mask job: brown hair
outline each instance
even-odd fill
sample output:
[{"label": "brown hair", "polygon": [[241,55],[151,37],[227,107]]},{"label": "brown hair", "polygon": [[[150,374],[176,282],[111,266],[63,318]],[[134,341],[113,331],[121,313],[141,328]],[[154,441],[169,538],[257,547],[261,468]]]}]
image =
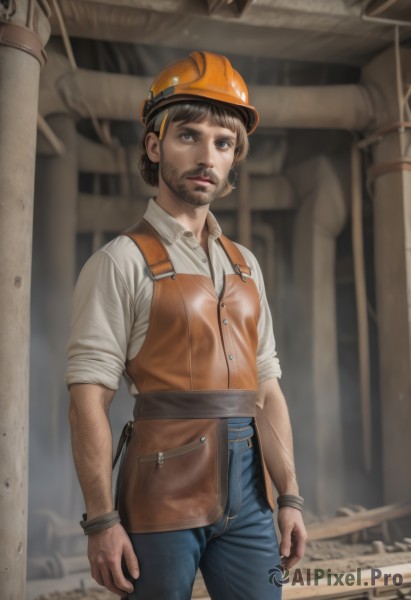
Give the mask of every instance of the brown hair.
[{"label": "brown hair", "polygon": [[[249,149],[249,143],[245,126],[241,117],[235,110],[225,106],[225,105],[206,102],[188,102],[172,104],[165,108],[160,112],[154,115],[147,124],[142,140],[142,153],[139,164],[140,170],[143,178],[145,182],[154,187],[158,187],[159,181],[159,164],[151,161],[146,153],[145,141],[147,134],[151,132],[158,132],[166,110],[168,110],[168,114],[164,129],[164,135],[166,134],[168,127],[171,122],[180,122],[184,123],[195,122],[200,122],[207,119],[211,125],[215,125],[229,129],[237,135],[233,166],[239,164],[247,156]],[[228,182],[222,191],[221,196],[229,194],[233,190],[233,185]]]}]

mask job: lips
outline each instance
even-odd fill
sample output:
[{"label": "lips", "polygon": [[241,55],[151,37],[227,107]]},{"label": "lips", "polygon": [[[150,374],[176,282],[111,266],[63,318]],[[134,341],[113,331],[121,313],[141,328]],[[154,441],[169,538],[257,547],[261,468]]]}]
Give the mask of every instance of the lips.
[{"label": "lips", "polygon": [[213,181],[209,178],[204,177],[200,176],[196,176],[192,177],[188,177],[188,179],[193,181],[201,183],[210,184],[214,185],[214,181]]},{"label": "lips", "polygon": [[190,180],[199,185],[202,185],[206,187],[210,186],[214,186],[218,184],[219,180],[217,176],[209,169],[203,169],[199,170],[193,171],[186,174],[186,179]]}]

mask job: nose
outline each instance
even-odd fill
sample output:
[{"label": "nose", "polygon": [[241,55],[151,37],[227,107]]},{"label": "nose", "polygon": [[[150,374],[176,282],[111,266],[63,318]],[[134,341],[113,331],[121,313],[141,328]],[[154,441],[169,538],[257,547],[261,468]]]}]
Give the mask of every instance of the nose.
[{"label": "nose", "polygon": [[214,144],[210,143],[203,143],[199,149],[197,161],[198,165],[208,169],[214,168],[215,164],[215,149]]}]

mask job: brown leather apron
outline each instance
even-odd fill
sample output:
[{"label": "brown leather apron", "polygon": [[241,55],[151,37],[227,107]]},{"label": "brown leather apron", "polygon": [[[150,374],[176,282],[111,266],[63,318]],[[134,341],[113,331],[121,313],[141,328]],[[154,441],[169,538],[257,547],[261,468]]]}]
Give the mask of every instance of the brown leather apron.
[{"label": "brown leather apron", "polygon": [[[260,299],[251,272],[238,248],[223,235],[218,240],[231,262],[234,272],[225,276],[224,288],[220,299],[216,294],[212,279],[207,276],[176,273],[157,231],[145,220],[126,233],[136,244],[144,256],[148,271],[153,280],[153,294],[148,328],[145,340],[138,354],[126,364],[126,372],[138,390],[134,412],[135,419],[124,458],[120,466],[117,485],[119,510],[123,525],[130,532],[169,531],[208,525],[220,518],[224,510],[227,498],[228,451],[227,434],[227,418],[238,416],[255,417],[258,384],[256,358],[258,340],[257,327],[260,311]],[[267,502],[272,510],[274,506],[271,485],[260,447],[262,467]]]}]

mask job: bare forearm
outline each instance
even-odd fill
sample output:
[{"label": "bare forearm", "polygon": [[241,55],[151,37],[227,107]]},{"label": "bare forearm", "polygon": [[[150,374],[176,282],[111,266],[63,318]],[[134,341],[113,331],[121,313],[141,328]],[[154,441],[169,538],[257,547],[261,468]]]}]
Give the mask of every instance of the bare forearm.
[{"label": "bare forearm", "polygon": [[112,435],[108,415],[108,407],[115,392],[101,386],[85,384],[71,385],[70,392],[70,403],[69,418],[71,429],[71,433],[73,456],[78,476],[83,493],[88,517],[90,519],[113,510],[111,465],[112,457]]},{"label": "bare forearm", "polygon": [[272,379],[262,383],[259,388],[259,396],[257,404],[257,423],[259,430],[267,469],[279,495],[288,494],[298,494],[298,487],[295,470],[292,433],[287,405],[277,379]]}]

